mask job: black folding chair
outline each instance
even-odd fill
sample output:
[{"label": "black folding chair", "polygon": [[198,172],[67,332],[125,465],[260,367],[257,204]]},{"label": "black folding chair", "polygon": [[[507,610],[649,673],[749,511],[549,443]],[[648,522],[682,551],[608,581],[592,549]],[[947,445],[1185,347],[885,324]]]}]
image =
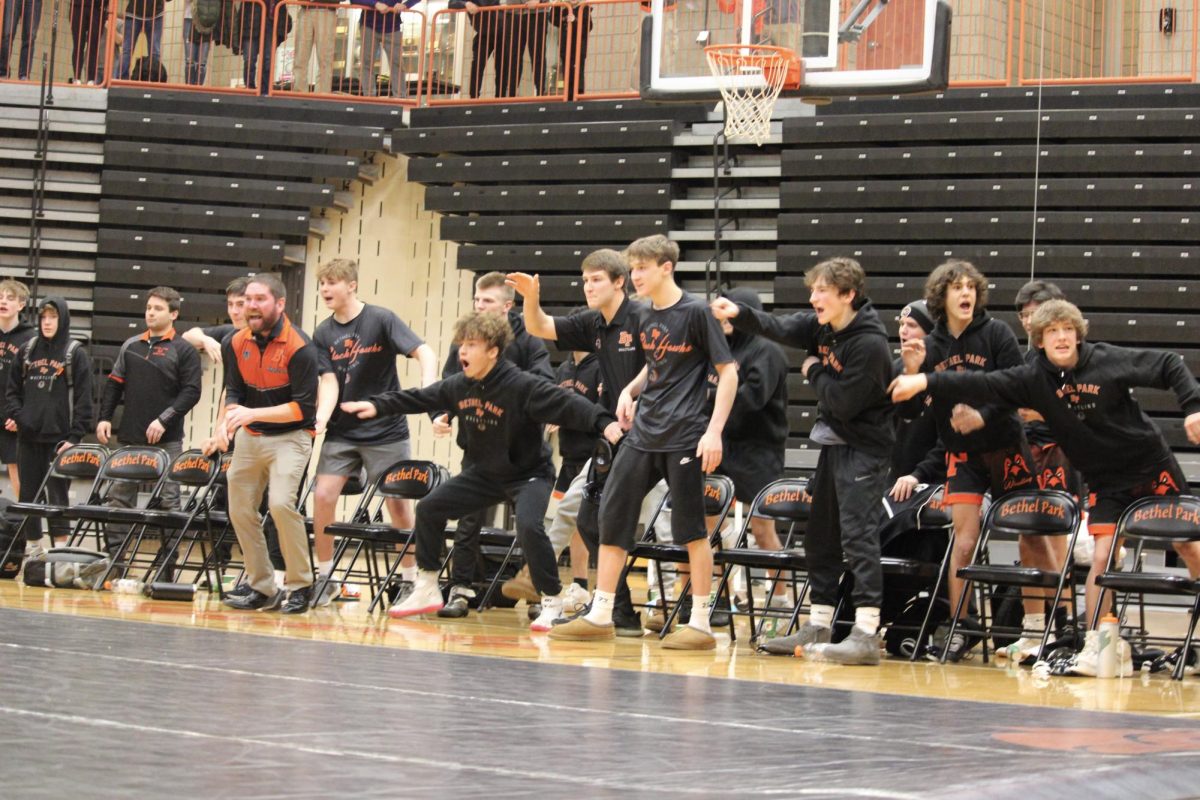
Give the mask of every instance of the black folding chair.
[{"label": "black folding chair", "polygon": [[206,456],[198,449],[190,449],[183,452],[175,458],[169,468],[166,480],[179,484],[181,491],[180,510],[144,509],[141,517],[148,525],[164,532],[162,553],[154,580],[162,580],[167,565],[172,564],[184,542],[188,543],[177,570],[189,569],[187,563],[196,545],[200,546],[201,562],[194,567],[198,580],[202,576],[208,580],[209,586],[219,585],[219,571],[210,563],[209,552],[212,541],[211,522],[208,516],[210,496],[213,492],[220,470],[220,459],[215,456]]},{"label": "black folding chair", "polygon": [[[1169,546],[1183,542],[1200,541],[1200,498],[1190,495],[1155,496],[1139,499],[1127,508],[1119,519],[1107,566],[1104,572],[1096,578],[1096,584],[1102,588],[1091,625],[1096,628],[1100,608],[1104,608],[1104,594],[1106,590],[1142,595],[1150,593],[1187,597],[1191,602],[1186,632],[1182,640],[1182,647],[1173,672],[1173,679],[1181,680],[1184,676],[1200,609],[1200,581],[1173,573],[1139,571],[1123,572],[1116,569],[1116,555],[1123,537],[1136,544],[1151,543]],[[1179,641],[1165,637],[1155,637],[1154,641]]]},{"label": "black folding chair", "polygon": [[[396,499],[419,500],[450,477],[448,471],[440,465],[425,460],[401,460],[390,466],[372,486],[368,487],[349,521],[333,523],[326,528],[326,533],[339,537],[333,557],[334,569],[315,586],[314,599],[320,597],[352,544],[354,549],[343,571],[342,581],[354,574],[365,574],[371,595],[368,613],[372,613],[386,596],[387,587],[398,569],[402,559],[413,545],[413,531],[394,528],[384,520],[385,501]],[[365,564],[362,573],[353,573],[355,562],[365,554]],[[382,552],[385,570],[379,570],[379,556]]]},{"label": "black folding chair", "polygon": [[100,445],[77,444],[56,455],[45,477],[35,493],[33,501],[12,503],[8,507],[8,513],[22,518],[0,560],[2,564],[9,564],[15,554],[16,559],[23,558],[24,552],[13,552],[18,545],[24,547],[27,524],[41,525],[41,520],[62,520],[68,507],[52,503],[48,499],[48,485],[53,478],[92,481],[86,502],[95,502],[98,497],[99,482],[98,478],[101,468],[109,456],[109,451]]},{"label": "black folding chair", "polygon": [[[792,573],[792,584],[796,594],[796,604],[788,613],[789,621],[788,634],[797,623],[808,584],[806,573],[807,563],[804,553],[791,547],[800,526],[808,521],[811,506],[804,498],[807,485],[807,479],[785,478],[770,483],[759,492],[750,505],[734,547],[714,551],[714,562],[722,567],[722,574],[718,588],[717,597],[726,591],[735,567],[744,568],[747,587],[747,606],[752,644],[761,636],[764,625],[771,616],[771,601],[774,596],[777,580],[771,580],[762,614],[757,622],[753,592],[752,569],[761,569],[779,575],[786,571]],[[768,519],[790,526],[782,550],[767,550],[749,547],[750,522],[755,517]],[[798,585],[796,573],[805,573],[805,578]]]},{"label": "black folding chair", "polygon": [[[622,581],[626,580],[629,572],[639,558],[660,563],[664,562],[681,563],[688,561],[688,551],[685,545],[657,542],[654,527],[664,510],[670,507],[670,496],[668,492],[646,526],[642,541],[634,543],[621,576]],[[714,552],[714,564],[721,547],[721,531],[733,507],[735,491],[732,480],[722,475],[707,475],[703,486],[705,517],[716,518],[708,537]],[[678,614],[681,604],[679,600],[668,604],[663,570],[658,568],[659,593],[663,600],[665,614],[669,611],[662,629],[659,633],[660,639],[668,635]],[[680,599],[687,596],[692,583],[690,574],[680,594]],[[734,623],[730,616],[730,635],[734,637]],[[715,594],[719,603],[723,595],[720,590]],[[715,608],[715,604],[710,610],[710,617]],[[722,582],[718,588],[725,588]]]},{"label": "black folding chair", "polygon": [[[170,461],[166,452],[160,448],[151,446],[126,446],[112,453],[105,462],[96,478],[97,501],[72,506],[62,514],[65,519],[95,523],[100,526],[115,524],[129,526],[114,552],[110,550],[111,564],[99,584],[109,579],[119,566],[123,578],[134,565],[141,545],[151,524],[144,516],[145,510],[158,508]],[[151,489],[140,506],[128,508],[105,505],[113,486],[130,484],[137,486],[149,485]],[[162,543],[151,566],[162,557]],[[128,561],[123,560],[128,553]]]},{"label": "black folding chair", "polygon": [[[983,584],[987,586],[1015,586],[1023,590],[1031,588],[1053,589],[1055,594],[1049,608],[1057,608],[1065,590],[1070,595],[1069,610],[1073,621],[1075,617],[1075,598],[1074,583],[1068,579],[1072,565],[1071,557],[1080,525],[1081,514],[1077,500],[1066,492],[1054,490],[1036,490],[1012,493],[993,503],[984,518],[971,563],[959,569],[957,575],[966,582],[953,613],[940,660],[945,663],[964,606],[974,584]],[[1058,572],[1014,564],[990,564],[988,556],[988,540],[996,533],[1011,535],[1069,536],[1066,559]],[[1033,631],[1022,628],[1014,632],[1019,636],[1029,633],[1042,636],[1038,653],[1044,652],[1054,624],[1053,615],[1048,613],[1043,631]],[[987,640],[992,634],[992,626],[989,622],[987,598],[982,598],[980,604],[980,620],[983,630],[984,661],[987,659]]]}]

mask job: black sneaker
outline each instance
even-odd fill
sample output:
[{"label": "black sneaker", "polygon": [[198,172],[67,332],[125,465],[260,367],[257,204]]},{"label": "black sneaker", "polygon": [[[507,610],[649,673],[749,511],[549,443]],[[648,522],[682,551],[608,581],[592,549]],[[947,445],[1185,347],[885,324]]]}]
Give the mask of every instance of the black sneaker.
[{"label": "black sneaker", "polygon": [[[970,659],[972,651],[976,645],[982,638],[982,629],[978,621],[969,617],[960,620],[950,641],[949,648],[945,649],[945,637],[935,638],[935,643],[930,646],[927,652],[927,659],[940,662],[942,653],[946,649],[946,661],[954,663]],[[949,623],[945,623],[945,630],[949,631]]]},{"label": "black sneaker", "polygon": [[241,582],[231,589],[223,592],[223,600],[235,597],[244,597],[249,595],[253,590],[251,586],[245,582]]},{"label": "black sneaker", "polygon": [[465,586],[457,585],[451,587],[447,603],[437,611],[437,616],[441,618],[465,618],[469,613],[469,602],[475,595],[475,591]]},{"label": "black sneaker", "polygon": [[285,592],[281,590],[276,591],[271,597],[251,588],[247,594],[235,596],[226,595],[222,602],[228,607],[241,610],[274,611],[280,609],[283,603]]},{"label": "black sneaker", "polygon": [[612,619],[616,636],[630,638],[644,636],[644,631],[640,616],[637,612],[625,609],[614,608]]},{"label": "black sneaker", "polygon": [[290,615],[307,613],[312,603],[313,587],[312,585],[292,590],[280,609],[281,613]]},{"label": "black sneaker", "polygon": [[713,608],[710,617],[710,626],[713,628],[726,628],[730,626],[732,618],[729,610],[725,608]]}]

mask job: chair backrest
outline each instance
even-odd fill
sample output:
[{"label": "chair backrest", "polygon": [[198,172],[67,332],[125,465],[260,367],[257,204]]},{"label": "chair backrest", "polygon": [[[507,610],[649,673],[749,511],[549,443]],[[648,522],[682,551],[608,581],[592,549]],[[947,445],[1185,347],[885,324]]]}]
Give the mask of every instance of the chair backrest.
[{"label": "chair backrest", "polygon": [[1136,538],[1164,541],[1191,541],[1200,540],[1200,498],[1192,495],[1149,496],[1137,500],[1124,511],[1117,524],[1118,535]]},{"label": "chair backrest", "polygon": [[165,451],[152,446],[128,446],[118,450],[110,456],[101,469],[101,479],[108,481],[146,483],[155,483],[162,479],[171,464]]},{"label": "chair backrest", "polygon": [[421,499],[448,478],[448,472],[444,467],[431,461],[410,459],[396,462],[387,469],[380,478],[376,488],[377,494],[385,498],[398,499]]},{"label": "chair backrest", "polygon": [[219,473],[219,459],[214,456],[205,456],[200,449],[189,449],[176,456],[170,466],[168,474],[169,480],[186,486],[197,487],[204,487],[215,481]]},{"label": "chair backrest", "polygon": [[84,444],[78,444],[67,449],[57,455],[52,465],[51,470],[54,476],[78,480],[93,480],[97,477],[110,454],[108,450],[100,445]]},{"label": "chair backrest", "polygon": [[727,515],[735,499],[735,488],[731,479],[723,475],[711,474],[706,476],[703,498],[706,517]]},{"label": "chair backrest", "polygon": [[796,478],[785,478],[774,481],[763,488],[753,502],[749,515],[789,522],[800,522],[808,519],[810,511],[810,504],[805,498],[808,480]]},{"label": "chair backrest", "polygon": [[1070,535],[1077,530],[1080,520],[1079,506],[1075,498],[1065,492],[1054,490],[1036,490],[1011,493],[993,503],[988,511],[983,526],[985,534],[1002,531],[1013,534],[1040,535]]}]

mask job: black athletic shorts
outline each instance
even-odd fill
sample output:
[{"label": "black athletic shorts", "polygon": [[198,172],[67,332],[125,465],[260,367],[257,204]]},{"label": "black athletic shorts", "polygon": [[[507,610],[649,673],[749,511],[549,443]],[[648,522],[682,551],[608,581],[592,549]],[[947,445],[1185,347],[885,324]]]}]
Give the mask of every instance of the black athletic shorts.
[{"label": "black athletic shorts", "polygon": [[0,463],[5,464],[17,464],[17,435],[11,432],[0,430]]},{"label": "black athletic shorts", "polygon": [[946,453],[947,475],[943,504],[947,505],[964,504],[981,505],[984,494],[990,490],[993,502],[1014,491],[1036,489],[1037,485],[1032,469],[1032,456],[1023,438],[1018,446],[984,453]]},{"label": "black athletic shorts", "polygon": [[672,540],[677,544],[685,544],[707,537],[704,497],[705,478],[700,458],[695,455],[695,449],[667,452],[651,452],[639,450],[630,445],[624,445],[618,451],[608,475],[600,502],[599,517],[600,544],[615,545],[627,551],[633,547],[643,498],[659,480],[665,478],[670,492]]},{"label": "black athletic shorts", "polygon": [[563,461],[560,467],[553,490],[553,497],[556,499],[561,499],[568,489],[573,481],[578,475],[587,462]]},{"label": "black athletic shorts", "polygon": [[730,442],[725,447],[721,463],[715,472],[730,478],[734,482],[736,499],[744,503],[752,503],[762,489],[770,483],[783,477],[784,473],[784,454],[782,450],[777,451],[756,445],[749,447]]},{"label": "black athletic shorts", "polygon": [[1097,488],[1089,499],[1088,530],[1095,536],[1110,536],[1115,533],[1116,523],[1125,509],[1135,501],[1144,497],[1178,495],[1187,491],[1188,483],[1175,457],[1169,454],[1146,475],[1135,480],[1133,485],[1112,490]]}]

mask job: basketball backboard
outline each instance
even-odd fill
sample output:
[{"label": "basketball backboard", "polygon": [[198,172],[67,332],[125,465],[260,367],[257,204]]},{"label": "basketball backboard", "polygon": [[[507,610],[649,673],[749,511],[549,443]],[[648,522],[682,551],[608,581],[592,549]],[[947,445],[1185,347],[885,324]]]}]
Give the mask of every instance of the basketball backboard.
[{"label": "basketball backboard", "polygon": [[768,44],[790,48],[803,56],[803,81],[799,90],[785,89],[783,95],[818,97],[907,93],[945,88],[948,82],[950,9],[945,0],[651,0],[651,13],[642,24],[641,94],[644,99],[665,101],[719,98],[720,91],[706,61],[704,46],[723,44]]}]

